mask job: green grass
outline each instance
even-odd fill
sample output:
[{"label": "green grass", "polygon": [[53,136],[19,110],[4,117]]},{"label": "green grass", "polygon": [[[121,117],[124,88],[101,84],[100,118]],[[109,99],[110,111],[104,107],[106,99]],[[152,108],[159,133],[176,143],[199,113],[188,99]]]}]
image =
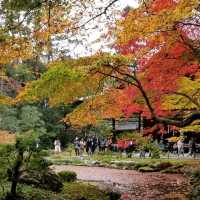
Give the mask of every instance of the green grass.
[{"label": "green grass", "polygon": [[108,200],[109,198],[105,191],[104,193],[95,186],[88,184],[79,183],[73,182],[75,183],[66,183],[65,185],[62,193],[64,198],[70,200],[77,200],[83,198],[83,197],[88,200]]},{"label": "green grass", "polygon": [[[107,192],[99,190],[96,186],[91,185],[87,183],[75,182],[71,183],[64,183],[63,191],[59,193],[55,193],[47,190],[36,188],[32,186],[23,185],[19,185],[18,190],[18,194],[20,194],[21,198],[21,199],[26,200],[46,200],[44,199],[53,200],[78,200],[82,198],[84,198],[88,200],[109,200],[109,197]],[[9,184],[10,183],[5,183],[7,184],[4,184],[5,188],[5,194],[7,190],[8,192]],[[3,195],[1,190],[0,195],[0,199],[3,199]]]},{"label": "green grass", "polygon": [[[185,173],[180,170],[180,169],[186,167],[199,167],[200,163],[200,161],[198,160],[193,160],[173,159],[161,158],[157,159],[147,158],[132,158],[122,157],[121,153],[115,152],[95,153],[93,156],[89,157],[85,156],[83,160],[82,160],[74,155],[74,152],[69,153],[68,151],[65,151],[59,154],[51,154],[49,158],[53,164],[63,164],[80,165],[84,165],[89,166],[94,165],[95,161],[102,166],[109,167],[124,169],[134,169],[139,170],[140,167],[149,167],[153,169],[155,170],[153,171],[160,171],[164,173],[171,173],[169,172],[176,173]],[[170,163],[172,165],[171,167],[166,165],[166,163]],[[164,166],[159,169],[159,165]],[[164,169],[169,169],[167,170]]]}]

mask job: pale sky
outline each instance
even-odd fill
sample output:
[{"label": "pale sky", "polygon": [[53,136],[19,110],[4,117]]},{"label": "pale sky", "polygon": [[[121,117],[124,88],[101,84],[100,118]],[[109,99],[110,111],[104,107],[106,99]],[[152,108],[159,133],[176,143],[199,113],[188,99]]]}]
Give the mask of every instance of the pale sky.
[{"label": "pale sky", "polygon": [[[72,47],[71,51],[69,51],[69,55],[73,56],[71,57],[82,56],[86,56],[94,54],[96,51],[100,51],[99,50],[112,52],[112,51],[109,46],[109,43],[107,41],[103,41],[103,40],[97,42],[96,40],[104,33],[108,32],[108,28],[105,23],[97,23],[98,20],[97,18],[97,21],[92,21],[90,25],[88,27],[92,26],[93,22],[95,24],[96,22],[98,25],[96,30],[89,30],[88,33],[88,37],[82,40],[83,43],[73,47],[73,44],[69,44],[67,45],[65,42],[61,41],[55,46],[57,46],[64,49],[64,48],[69,45]],[[133,7],[135,8],[139,6],[138,0],[120,0],[114,4],[120,9],[118,10],[122,10],[127,6]],[[104,20],[107,21],[107,20],[108,19]],[[96,0],[98,1],[100,0]]]},{"label": "pale sky", "polygon": [[137,7],[138,5],[138,0],[120,0],[120,5],[121,3],[122,7],[126,7],[128,5],[132,7]]}]

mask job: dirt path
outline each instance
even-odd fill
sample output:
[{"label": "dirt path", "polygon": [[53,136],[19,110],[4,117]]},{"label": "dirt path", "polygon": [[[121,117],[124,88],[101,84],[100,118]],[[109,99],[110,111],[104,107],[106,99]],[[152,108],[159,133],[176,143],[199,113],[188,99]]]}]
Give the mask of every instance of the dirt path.
[{"label": "dirt path", "polygon": [[132,170],[124,170],[114,169],[99,167],[72,166],[68,165],[61,165],[57,166],[53,166],[53,169],[57,172],[65,170],[75,171],[79,180],[89,181],[93,182],[102,188],[102,189],[109,188],[113,189],[115,191],[120,191],[122,194],[122,199],[125,200],[170,200],[168,199],[175,200],[182,200],[187,199],[186,194],[189,186],[186,179],[183,176],[175,174],[164,174],[155,172],[153,173],[143,173]]}]

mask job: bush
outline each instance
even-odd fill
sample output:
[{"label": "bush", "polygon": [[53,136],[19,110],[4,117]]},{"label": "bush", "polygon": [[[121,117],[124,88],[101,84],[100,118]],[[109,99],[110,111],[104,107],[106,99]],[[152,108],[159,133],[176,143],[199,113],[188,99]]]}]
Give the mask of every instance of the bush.
[{"label": "bush", "polygon": [[172,163],[168,162],[162,162],[160,163],[155,166],[156,170],[160,171],[171,167],[173,166]]},{"label": "bush", "polygon": [[151,154],[151,158],[155,158],[156,159],[160,158],[160,152],[159,148],[154,147],[153,149],[152,147]]},{"label": "bush", "polygon": [[138,170],[139,168],[148,166],[148,163],[144,163],[140,162],[142,163],[137,163],[134,165],[134,169]]},{"label": "bush", "polygon": [[196,185],[198,186],[193,187],[192,191],[190,195],[190,200],[200,200],[200,185]]},{"label": "bush", "polygon": [[40,155],[40,156],[45,157],[49,156],[50,154],[51,153],[47,150],[41,150]]},{"label": "bush", "polygon": [[200,170],[194,170],[191,175],[191,179],[196,182],[196,181],[199,182],[200,182]]},{"label": "bush", "polygon": [[161,170],[162,173],[177,174],[181,172],[180,171],[179,169],[172,168],[168,168],[166,169]]},{"label": "bush", "polygon": [[48,171],[44,173],[34,172],[27,174],[22,175],[20,179],[20,183],[28,185],[33,185],[40,188],[48,190],[55,192],[60,192],[62,190],[63,186],[63,185],[62,181],[58,175],[50,171]]},{"label": "bush", "polygon": [[190,182],[192,186],[192,190],[190,194],[190,199],[193,200],[200,200],[200,170],[198,169],[194,169],[196,170],[193,170],[187,174],[190,174]]},{"label": "bush", "polygon": [[146,167],[140,167],[138,170],[141,172],[152,172],[156,171],[152,168],[148,166],[144,166]]},{"label": "bush", "polygon": [[63,182],[72,182],[76,180],[77,178],[77,174],[75,172],[69,171],[62,171],[58,173],[58,174]]}]

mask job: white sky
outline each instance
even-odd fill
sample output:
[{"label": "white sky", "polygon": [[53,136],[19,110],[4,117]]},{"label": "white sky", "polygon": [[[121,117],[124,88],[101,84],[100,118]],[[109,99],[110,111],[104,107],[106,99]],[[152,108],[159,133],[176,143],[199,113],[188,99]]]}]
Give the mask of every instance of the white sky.
[{"label": "white sky", "polygon": [[[74,44],[67,44],[70,45],[72,48],[70,52],[69,50],[69,55],[71,55],[73,57],[86,56],[94,54],[96,51],[100,51],[99,50],[112,52],[112,51],[108,45],[109,45],[110,41],[109,42],[101,40],[102,41],[96,42],[96,41],[102,34],[107,32],[108,30],[108,28],[105,23],[99,23],[98,26],[99,27],[95,30],[89,30],[88,34],[90,35],[84,40],[81,41],[85,44],[81,44],[77,46],[71,46]],[[138,7],[139,5],[138,0],[120,0],[114,4],[120,9],[118,10],[122,10],[127,6],[133,7]],[[64,43],[61,41],[56,45],[60,47],[58,48],[62,48],[64,49],[67,45],[64,41]],[[97,21],[93,21],[87,26],[89,27],[98,22],[98,18]],[[108,19],[104,20],[107,21],[107,20]],[[96,0],[98,1],[100,0]]]},{"label": "white sky", "polygon": [[138,0],[120,0],[120,5],[121,3],[122,7],[126,7],[128,5],[132,7],[137,7],[138,5]]}]

